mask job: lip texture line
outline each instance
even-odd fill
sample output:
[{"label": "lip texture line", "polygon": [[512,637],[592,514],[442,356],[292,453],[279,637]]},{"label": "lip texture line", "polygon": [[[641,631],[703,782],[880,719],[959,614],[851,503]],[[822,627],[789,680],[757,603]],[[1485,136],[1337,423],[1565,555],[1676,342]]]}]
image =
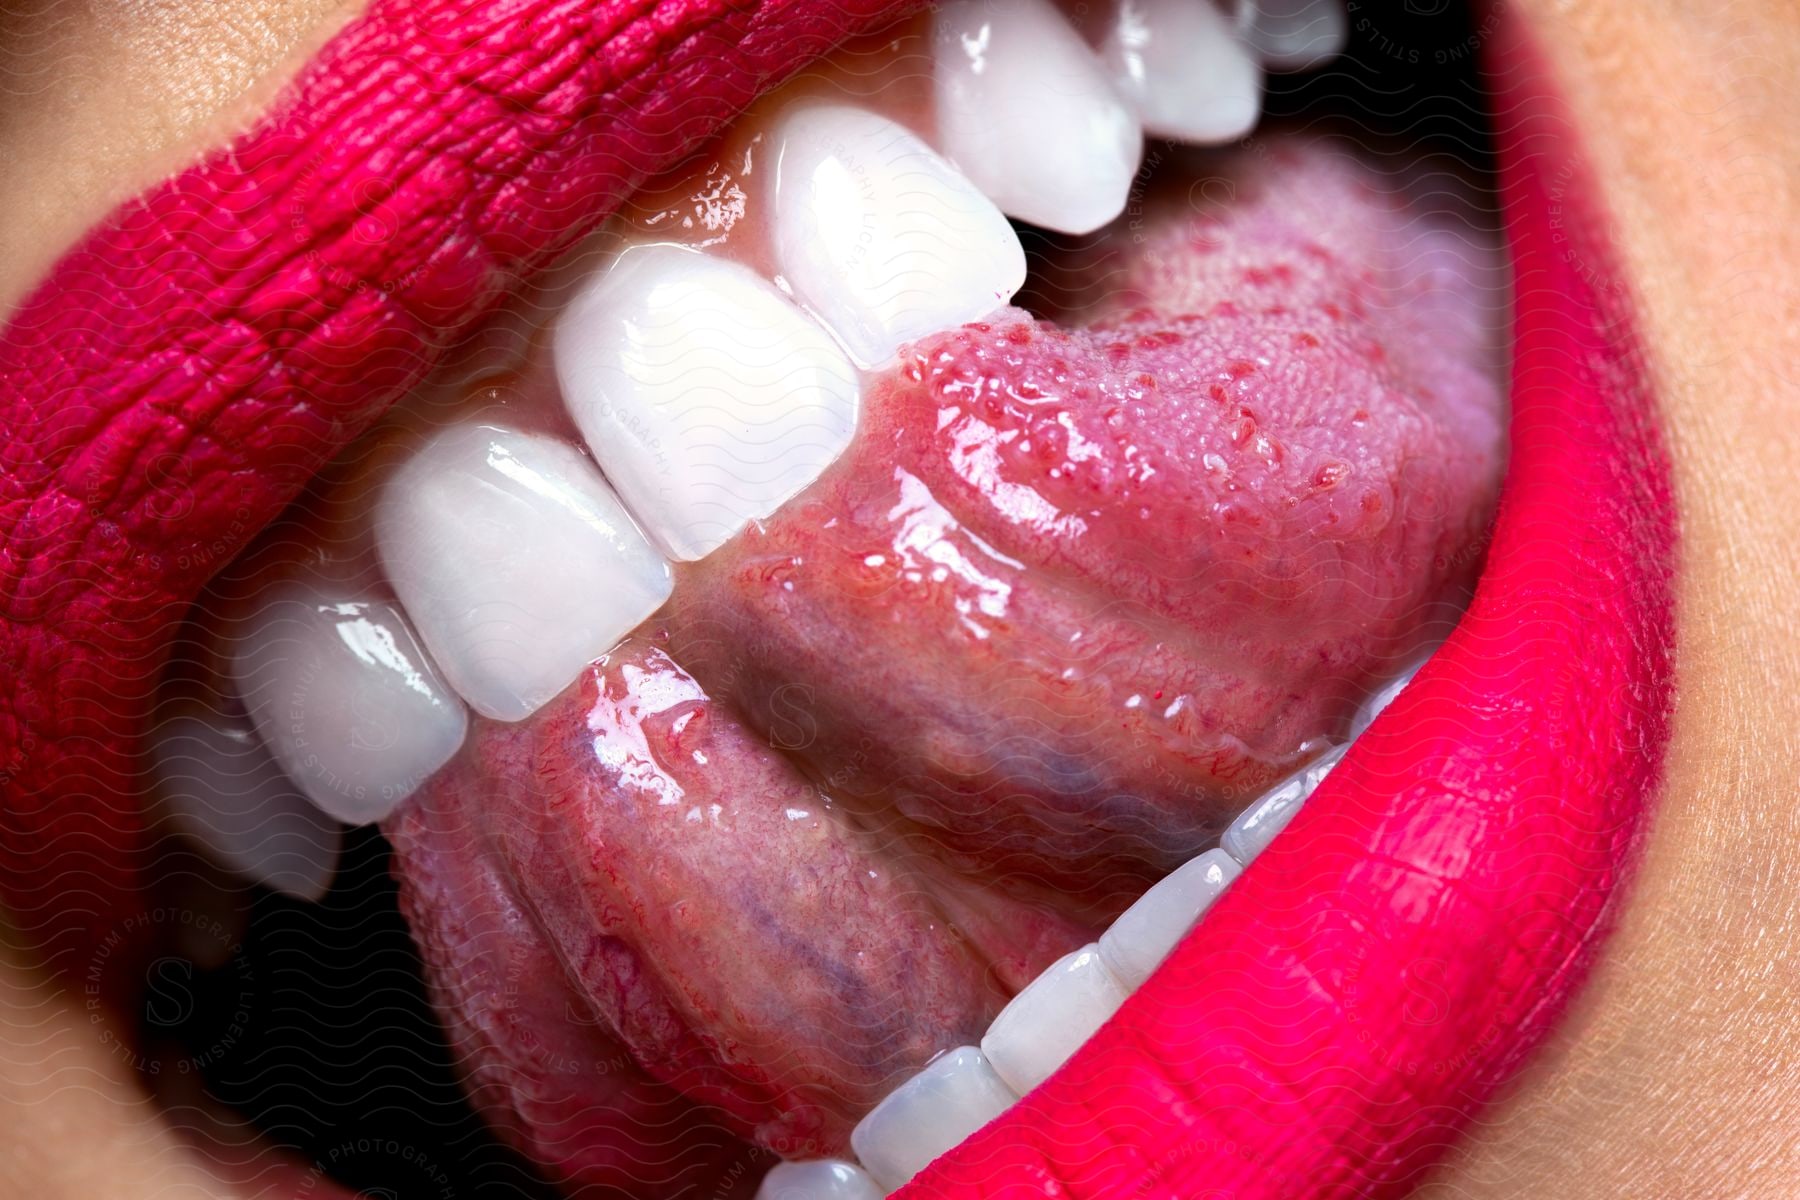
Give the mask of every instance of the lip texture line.
[{"label": "lip texture line", "polygon": [[[138,909],[132,860],[141,834],[136,751],[170,635],[202,584],[501,296],[770,84],[844,37],[905,11],[882,0],[776,0],[760,5],[501,0],[466,7],[380,0],[303,74],[278,115],[229,149],[129,206],[59,265],[0,338],[0,415],[10,431],[0,483],[0,658],[11,674],[0,702],[0,889],[26,932],[57,941],[65,971],[86,970]],[[1050,1082],[918,1177],[907,1196],[1348,1197],[1405,1191],[1539,1043],[1592,962],[1659,778],[1672,689],[1674,513],[1647,385],[1580,153],[1519,16],[1504,7],[1490,43],[1517,288],[1513,464],[1486,575],[1458,633],[1149,984]]]},{"label": "lip texture line", "polygon": [[767,88],[844,39],[918,6],[907,0],[490,0],[466,5],[379,0],[308,65],[273,115],[233,145],[116,211],[28,297],[0,341],[0,654],[8,683],[0,697],[0,896],[22,930],[64,975],[119,974],[139,944],[136,858],[144,835],[137,749],[178,620],[207,580],[520,279],[546,264],[617,207],[647,176],[672,165]]},{"label": "lip texture line", "polygon": [[1672,704],[1674,508],[1645,374],[1592,186],[1541,57],[1517,13],[1504,10],[1489,62],[1500,127],[1503,198],[1515,264],[1512,460],[1490,557],[1473,604],[1450,641],[1361,739],[1277,842],[1237,881],[1154,978],[1047,1084],[922,1173],[903,1197],[1139,1197],[1333,1200],[1407,1193],[1548,1033],[1587,972],[1610,922],[1660,778]]}]

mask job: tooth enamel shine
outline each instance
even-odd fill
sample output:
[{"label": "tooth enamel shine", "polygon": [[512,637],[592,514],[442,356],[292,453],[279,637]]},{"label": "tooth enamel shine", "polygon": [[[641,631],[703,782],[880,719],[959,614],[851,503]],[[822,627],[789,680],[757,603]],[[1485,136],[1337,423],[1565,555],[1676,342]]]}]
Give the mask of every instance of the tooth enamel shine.
[{"label": "tooth enamel shine", "polygon": [[1159,881],[1113,922],[1099,940],[1101,955],[1127,990],[1141,986],[1241,871],[1240,865],[1223,850],[1215,848],[1202,853]]},{"label": "tooth enamel shine", "polygon": [[1327,751],[1316,760],[1266,793],[1235,819],[1221,839],[1221,847],[1241,865],[1248,866],[1292,819],[1304,802],[1342,758],[1348,747],[1340,746]]},{"label": "tooth enamel shine", "polygon": [[1142,130],[1130,106],[1117,94],[1098,58],[1048,0],[949,0],[933,16],[934,77],[939,143],[948,157],[1007,214],[1046,228],[1079,235],[1098,229],[1123,211],[1142,153]]},{"label": "tooth enamel shine", "polygon": [[467,709],[440,677],[397,606],[346,587],[290,579],[271,588],[236,636],[231,668],[236,689],[265,744],[291,780],[323,811],[349,824],[379,822],[460,748],[467,730]]},{"label": "tooth enamel shine", "polygon": [[1026,267],[1022,246],[1000,211],[958,171],[900,124],[869,112],[845,105],[801,103],[779,117],[771,134],[777,157],[774,190],[773,240],[779,272],[801,302],[836,334],[858,366],[883,365],[906,342],[986,316],[1006,304],[1024,282]]},{"label": "tooth enamel shine", "polygon": [[1023,1095],[1051,1076],[1125,1001],[1128,989],[1107,967],[1099,946],[1091,944],[1062,958],[1027,985],[996,1017],[980,1045],[995,1071],[1013,1091]]},{"label": "tooth enamel shine", "polygon": [[1229,18],[1208,0],[1121,0],[1101,53],[1121,94],[1131,101],[1149,134],[1202,144],[1226,142],[1243,136],[1254,126],[1261,108],[1262,70],[1253,53],[1241,42]]},{"label": "tooth enamel shine", "polygon": [[559,692],[589,663],[662,605],[673,585],[670,570],[594,467],[576,448],[552,437],[485,425],[462,425],[445,430],[416,451],[389,479],[375,507],[374,524],[379,553],[388,578],[443,674],[473,709],[496,720],[520,721]]},{"label": "tooth enamel shine", "polygon": [[962,1046],[939,1056],[880,1103],[852,1132],[852,1145],[859,1161],[880,1186],[889,1191],[900,1188],[934,1159],[1004,1112],[1017,1099],[975,1046]]},{"label": "tooth enamel shine", "polygon": [[843,452],[854,433],[860,393],[854,368],[825,332],[747,267],[670,246],[632,247],[573,301],[555,327],[553,357],[564,400],[608,480],[653,537],[676,559],[698,560],[752,520],[767,516],[812,481]]},{"label": "tooth enamel shine", "polygon": [[840,1160],[819,1160],[803,1162],[785,1162],[776,1165],[765,1177],[757,1193],[757,1200],[880,1200],[886,1194],[860,1166]]}]

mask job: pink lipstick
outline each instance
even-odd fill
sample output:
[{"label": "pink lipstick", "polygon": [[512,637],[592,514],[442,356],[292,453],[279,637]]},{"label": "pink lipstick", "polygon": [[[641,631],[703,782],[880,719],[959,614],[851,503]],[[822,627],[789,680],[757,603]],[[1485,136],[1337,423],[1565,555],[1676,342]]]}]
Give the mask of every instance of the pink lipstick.
[{"label": "pink lipstick", "polygon": [[[1,503],[0,643],[13,678],[0,714],[5,902],[67,972],[79,972],[135,908],[139,735],[172,633],[195,594],[330,458],[421,377],[498,299],[801,61],[902,11],[870,0],[847,6],[796,0],[764,6],[496,4],[447,12],[382,2],[326,50],[268,122],[224,153],[125,208],[58,266],[0,339],[0,402],[10,433]],[[1592,185],[1521,17],[1502,9],[1492,60],[1517,292],[1512,465],[1486,574],[1458,633],[1357,746],[1299,818],[1128,1005],[1052,1080],[919,1177],[907,1194],[1355,1196],[1403,1192],[1506,1081],[1567,1003],[1602,943],[1659,777],[1672,691],[1674,513],[1649,390]]]}]

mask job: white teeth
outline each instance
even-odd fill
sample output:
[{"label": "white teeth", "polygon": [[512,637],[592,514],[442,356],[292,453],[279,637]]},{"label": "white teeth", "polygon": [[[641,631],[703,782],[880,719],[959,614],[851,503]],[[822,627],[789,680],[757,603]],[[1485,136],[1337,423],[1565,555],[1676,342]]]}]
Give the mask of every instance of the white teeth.
[{"label": "white teeth", "polygon": [[1251,0],[1243,6],[1245,39],[1258,51],[1264,64],[1273,70],[1306,70],[1342,53],[1347,39],[1347,15],[1342,0]]},{"label": "white teeth", "polygon": [[980,1045],[997,1075],[1021,1096],[1049,1078],[1124,1003],[1129,989],[1112,974],[1104,961],[1099,946],[1091,944],[1060,959],[1017,994],[995,1019]]},{"label": "white teeth", "polygon": [[1248,133],[1258,118],[1261,105],[1262,72],[1258,61],[1239,39],[1228,17],[1210,0],[1122,0],[1101,52],[1121,93],[1133,102],[1148,133],[1200,144],[1231,141]]},{"label": "white teeth", "polygon": [[1142,130],[1130,108],[1114,89],[1097,57],[1047,0],[949,0],[934,15],[934,70],[939,142],[947,156],[1006,213],[1039,226],[1074,234],[1091,232],[1123,212],[1142,152]]},{"label": "white teeth", "polygon": [[1418,670],[1416,666],[1382,686],[1364,700],[1353,717],[1350,730],[1351,741],[1357,738],[1374,722],[1375,718],[1391,704],[1411,681]]},{"label": "white teeth", "polygon": [[1241,871],[1239,864],[1223,850],[1215,848],[1195,857],[1154,885],[1107,929],[1098,943],[1102,956],[1128,990],[1141,986]]},{"label": "white teeth", "polygon": [[1339,746],[1329,750],[1309,765],[1266,793],[1241,814],[1228,828],[1221,840],[1221,846],[1238,863],[1247,866],[1289,822],[1301,806],[1342,758],[1349,747]]},{"label": "white teeth", "polygon": [[322,587],[296,580],[272,588],[238,637],[231,667],[237,691],[265,744],[292,781],[327,814],[354,825],[382,820],[459,749],[466,733],[468,712],[437,674],[403,614],[393,604],[340,588]]},{"label": "white teeth", "polygon": [[995,206],[928,146],[897,123],[854,107],[802,103],[779,118],[772,136],[777,155],[773,240],[780,273],[802,302],[832,330],[861,367],[881,366],[906,342],[983,317],[1004,305],[1025,281],[1025,258],[1017,237]]},{"label": "white teeth", "polygon": [[561,691],[586,666],[660,606],[671,591],[671,572],[591,464],[576,448],[553,438],[489,426],[467,425],[450,428],[419,449],[388,481],[376,505],[374,524],[379,553],[391,584],[448,681],[481,714],[504,721],[521,720]]},{"label": "white teeth", "polygon": [[219,865],[246,879],[309,901],[323,897],[335,872],[342,836],[340,827],[299,793],[246,722],[206,712],[175,717],[163,723],[152,736],[152,750],[167,812],[178,831],[204,847]]},{"label": "white teeth", "polygon": [[1003,1113],[1017,1099],[975,1046],[966,1046],[944,1053],[882,1101],[852,1132],[852,1147],[865,1170],[887,1191],[897,1190],[933,1160]]},{"label": "white teeth", "polygon": [[880,1200],[886,1193],[868,1174],[855,1164],[834,1160],[778,1163],[765,1177],[756,1195],[757,1200]]},{"label": "white teeth", "polygon": [[552,352],[564,399],[608,480],[646,528],[678,560],[704,557],[752,519],[766,517],[813,480],[847,448],[855,429],[860,388],[853,368],[826,333],[753,272],[731,262],[666,246],[639,246],[628,250],[571,304],[557,324]]}]

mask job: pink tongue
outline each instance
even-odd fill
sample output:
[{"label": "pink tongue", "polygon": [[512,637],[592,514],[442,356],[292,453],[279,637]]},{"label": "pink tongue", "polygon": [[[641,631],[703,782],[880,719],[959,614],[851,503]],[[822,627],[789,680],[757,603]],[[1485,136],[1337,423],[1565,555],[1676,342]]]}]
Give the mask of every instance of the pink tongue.
[{"label": "pink tongue", "polygon": [[1197,213],[1186,195],[1154,201],[1141,228],[1119,227],[1082,251],[1080,329],[1063,330],[1018,312],[922,341],[871,389],[857,446],[813,491],[693,570],[671,606],[675,657],[877,820],[902,814],[963,865],[1091,894],[1110,885],[1131,890],[1212,842],[1246,797],[1294,764],[1310,739],[1340,735],[1348,708],[1450,616],[1434,609],[1469,578],[1490,510],[1502,439],[1490,313],[1501,308],[1490,260],[1449,230],[1421,222],[1344,160],[1304,147],[1252,159]]},{"label": "pink tongue", "polygon": [[[1082,329],[1067,333],[1017,312],[923,341],[872,386],[858,444],[825,479],[767,523],[688,571],[666,613],[525,724],[481,725],[464,753],[391,826],[410,912],[446,1007],[487,1073],[481,1101],[514,1136],[573,1081],[543,1078],[526,1046],[623,1038],[648,1111],[663,1112],[673,1088],[737,1133],[796,1157],[843,1151],[850,1126],[883,1092],[938,1051],[974,1038],[1019,982],[1077,943],[1155,874],[1208,843],[1251,794],[1342,727],[1356,696],[1436,633],[1476,568],[1501,458],[1493,260],[1448,226],[1418,218],[1381,177],[1317,147],[1275,144],[1102,237],[1079,254],[1081,288],[1058,303]],[[491,880],[519,905],[515,955],[562,964],[556,976],[528,973],[510,1020],[471,1017],[469,929],[444,878]],[[607,1157],[544,1146],[527,1145],[550,1168],[590,1182],[629,1183]],[[599,1028],[573,1032],[554,1017],[573,996]]]}]

